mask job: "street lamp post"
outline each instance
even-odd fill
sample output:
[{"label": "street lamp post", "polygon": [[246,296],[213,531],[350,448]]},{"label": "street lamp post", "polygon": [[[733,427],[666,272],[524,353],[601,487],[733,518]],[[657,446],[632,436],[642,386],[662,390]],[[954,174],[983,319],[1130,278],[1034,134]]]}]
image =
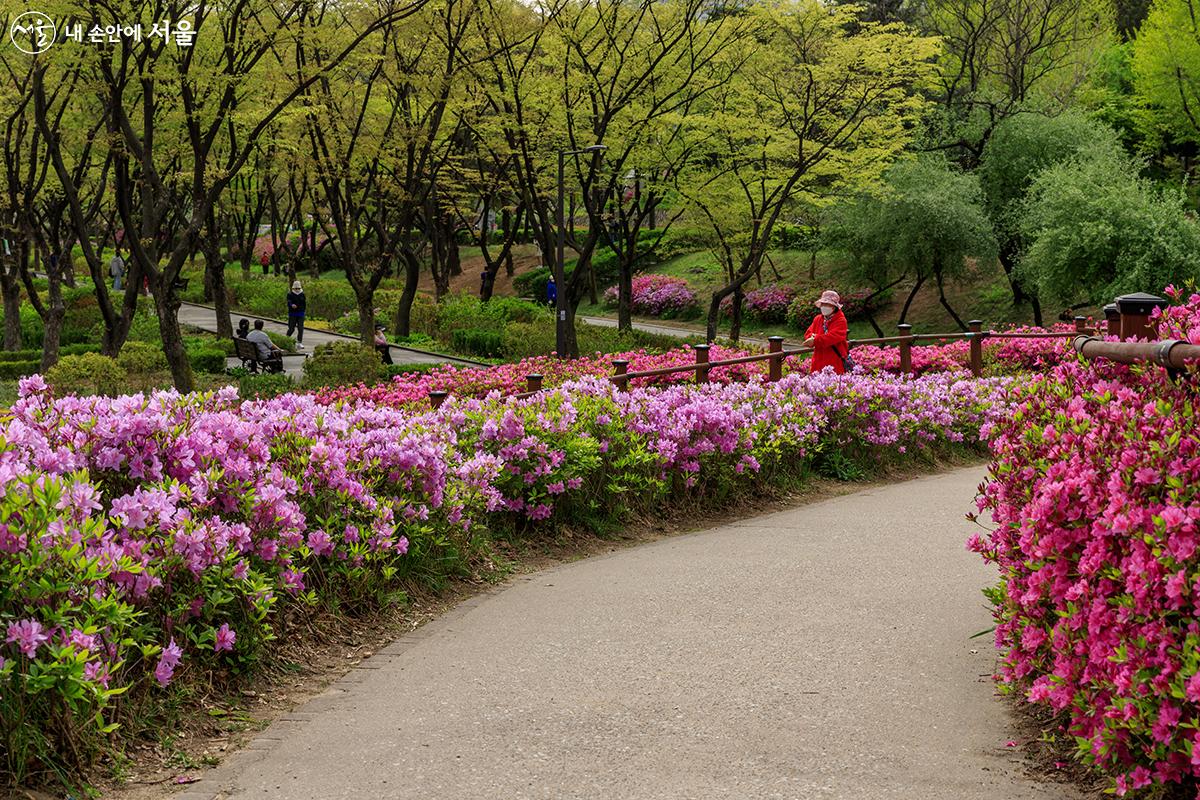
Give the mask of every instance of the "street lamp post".
[{"label": "street lamp post", "polygon": [[556,320],[556,351],[559,358],[566,358],[565,348],[566,344],[566,318],[567,314],[565,284],[565,200],[564,173],[566,156],[594,153],[608,149],[603,145],[594,145],[578,150],[558,150],[558,193],[557,216],[557,256],[555,268],[556,298],[555,302]]}]

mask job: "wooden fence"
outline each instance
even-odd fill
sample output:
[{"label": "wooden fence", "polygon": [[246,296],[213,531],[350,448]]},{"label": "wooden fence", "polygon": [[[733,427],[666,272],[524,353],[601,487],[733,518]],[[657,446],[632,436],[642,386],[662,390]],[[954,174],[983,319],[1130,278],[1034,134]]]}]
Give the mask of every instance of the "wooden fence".
[{"label": "wooden fence", "polygon": [[[1105,358],[1124,363],[1148,362],[1158,364],[1174,371],[1182,370],[1186,363],[1200,361],[1200,346],[1178,341],[1127,341],[1134,338],[1157,339],[1156,325],[1148,313],[1120,313],[1114,305],[1105,309],[1106,316],[1105,329],[1126,341],[1112,342],[1099,337],[1099,328],[1089,327],[1087,317],[1075,316],[1073,331],[1014,333],[984,331],[980,320],[969,321],[967,332],[914,334],[910,324],[900,324],[897,336],[849,340],[850,347],[869,345],[894,345],[898,347],[901,374],[912,374],[912,352],[914,347],[925,344],[967,340],[970,347],[970,372],[978,378],[983,370],[983,341],[990,339],[1072,339],[1074,349],[1087,358]],[[768,340],[768,352],[714,361],[709,360],[710,344],[693,345],[696,360],[691,364],[632,372],[628,371],[628,360],[613,360],[614,373],[608,378],[620,391],[627,391],[631,379],[657,377],[690,372],[694,374],[696,383],[707,383],[712,369],[768,360],[768,382],[781,380],[786,358],[812,353],[812,348],[783,349],[784,336],[770,336]],[[510,397],[526,398],[542,390],[543,376],[539,374],[527,375],[526,391]],[[429,399],[433,409],[440,407],[449,394],[444,391],[429,392]]]}]

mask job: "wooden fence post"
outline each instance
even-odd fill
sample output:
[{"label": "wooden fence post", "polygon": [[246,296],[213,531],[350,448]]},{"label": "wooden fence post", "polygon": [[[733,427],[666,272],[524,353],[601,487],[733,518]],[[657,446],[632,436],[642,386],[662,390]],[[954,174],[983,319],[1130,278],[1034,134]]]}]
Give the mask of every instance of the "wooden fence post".
[{"label": "wooden fence post", "polygon": [[1106,323],[1105,335],[1120,336],[1120,314],[1115,303],[1111,303],[1103,307]]},{"label": "wooden fence post", "polygon": [[912,324],[898,324],[899,336],[903,337],[899,345],[900,355],[900,370],[901,374],[912,374],[912,360],[911,356],[912,346]]},{"label": "wooden fence post", "polygon": [[710,345],[706,344],[693,345],[695,351],[696,367],[696,383],[707,383],[709,378],[709,371],[708,366]]},{"label": "wooden fence post", "polygon": [[1145,293],[1134,293],[1118,297],[1115,302],[1120,320],[1120,336],[1121,340],[1140,339],[1152,342],[1158,338],[1157,325],[1151,316],[1155,308],[1164,309],[1169,303],[1163,298]]},{"label": "wooden fence post", "polygon": [[445,391],[438,390],[429,392],[429,398],[431,406],[434,410],[438,409],[442,406],[448,394],[449,393]]},{"label": "wooden fence post", "polygon": [[982,377],[982,343],[983,339],[982,330],[982,320],[972,320],[968,322],[968,327],[971,334],[969,339],[970,345],[970,364],[972,373],[974,377]]},{"label": "wooden fence post", "polygon": [[527,377],[527,392],[534,392],[542,390],[543,376],[540,374],[529,374]]},{"label": "wooden fence post", "polygon": [[615,374],[612,380],[618,391],[628,391],[628,378],[624,377],[628,370],[628,361],[623,359],[619,359],[612,362],[615,369]]},{"label": "wooden fence post", "polygon": [[771,382],[778,382],[782,376],[783,357],[782,353],[783,349],[784,337],[780,336],[768,336],[769,348],[769,352],[777,355],[769,360],[769,373],[768,380]]}]

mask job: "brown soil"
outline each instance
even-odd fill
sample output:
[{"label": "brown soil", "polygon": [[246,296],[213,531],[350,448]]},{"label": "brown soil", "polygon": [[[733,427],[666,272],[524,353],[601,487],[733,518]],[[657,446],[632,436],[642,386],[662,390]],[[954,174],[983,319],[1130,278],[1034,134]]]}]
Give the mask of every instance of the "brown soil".
[{"label": "brown soil", "polygon": [[1110,783],[1103,775],[1077,760],[1075,744],[1072,738],[1062,730],[1062,721],[1045,707],[1032,705],[1016,695],[1009,695],[1002,700],[1010,707],[1014,728],[1013,741],[1025,757],[1026,772],[1042,781],[1075,786],[1087,796],[1098,798],[1105,797]]},{"label": "brown soil", "polygon": [[[845,483],[814,477],[790,492],[769,491],[741,498],[735,505],[718,510],[700,506],[677,508],[669,520],[658,516],[634,520],[609,539],[583,532],[561,529],[554,538],[538,537],[511,543],[497,542],[493,545],[499,559],[512,567],[505,576],[494,573],[455,583],[440,594],[411,597],[408,606],[351,619],[327,617],[307,622],[308,635],[281,637],[279,650],[269,669],[238,691],[200,695],[190,713],[172,731],[175,737],[171,747],[149,741],[128,747],[129,762],[121,766],[122,779],[97,780],[101,796],[115,800],[159,800],[198,780],[199,774],[245,745],[277,718],[298,708],[382,647],[445,612],[463,600],[490,587],[548,567],[665,538],[714,527],[745,518],[860,491],[874,485],[930,474],[928,469],[910,466],[891,470],[874,482]],[[948,461],[943,468],[957,467],[972,460],[959,458]],[[52,796],[33,794],[30,800],[43,800]]]},{"label": "brown soil", "polygon": [[[496,296],[516,296],[512,284],[513,277],[538,267],[542,262],[534,245],[516,245],[514,249],[514,275],[510,277],[502,267],[496,279],[493,292]],[[462,273],[450,278],[450,293],[457,293],[478,295],[480,287],[480,275],[484,268],[483,256],[472,256],[462,259]],[[435,288],[430,270],[422,270],[418,291],[433,294]]]}]

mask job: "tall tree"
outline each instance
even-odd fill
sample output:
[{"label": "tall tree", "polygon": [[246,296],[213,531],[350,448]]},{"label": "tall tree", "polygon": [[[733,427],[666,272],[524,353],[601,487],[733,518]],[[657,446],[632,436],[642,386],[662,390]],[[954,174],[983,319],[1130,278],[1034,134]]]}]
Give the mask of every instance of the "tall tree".
[{"label": "tall tree", "polygon": [[1155,0],[1133,46],[1134,87],[1136,95],[1158,124],[1178,140],[1200,144],[1200,7],[1195,0]]},{"label": "tall tree", "polygon": [[752,54],[691,119],[709,139],[688,170],[678,175],[678,185],[692,212],[710,231],[712,252],[724,269],[725,282],[710,299],[707,326],[708,339],[715,339],[722,300],[733,296],[732,338],[739,336],[743,286],[759,272],[779,219],[799,205],[810,208],[874,181],[908,142],[924,105],[913,88],[924,76],[936,45],[899,24],[862,23],[847,7],[828,8],[814,0],[797,0],[753,7],[752,12],[759,25]]},{"label": "tall tree", "polygon": [[945,285],[964,274],[967,258],[991,259],[997,250],[991,224],[983,208],[983,197],[977,177],[963,172],[940,156],[927,156],[922,159],[901,161],[887,171],[880,191],[866,195],[832,215],[828,241],[850,253],[853,274],[883,288],[906,278],[914,280],[899,320],[904,322],[914,297],[930,279],[938,289],[939,302],[962,331],[968,327],[946,297]]},{"label": "tall tree", "polygon": [[928,0],[920,25],[944,42],[932,87],[938,113],[933,116],[933,146],[950,150],[963,167],[974,168],[994,128],[1007,117],[1026,110],[1060,111],[1070,105],[1100,55],[1113,39],[1113,5],[1105,0]]},{"label": "tall tree", "polygon": [[981,182],[986,207],[999,239],[999,260],[1012,287],[1014,304],[1030,300],[1036,325],[1043,325],[1041,305],[1036,294],[1023,284],[1015,273],[1019,258],[1027,244],[1021,236],[1020,219],[1028,190],[1039,173],[1050,166],[1068,160],[1085,148],[1105,146],[1117,152],[1121,146],[1113,130],[1076,113],[1068,113],[1056,117],[1028,114],[1012,117],[999,124],[985,147],[977,173]]},{"label": "tall tree", "polygon": [[[259,145],[265,131],[316,81],[343,62],[375,31],[415,11],[419,3],[399,7],[386,3],[373,15],[363,7],[307,0],[236,0],[218,6],[174,0],[127,0],[108,12],[125,22],[140,22],[147,31],[166,18],[177,32],[187,22],[195,36],[190,47],[164,37],[138,42],[124,38],[116,46],[98,47],[98,70],[109,89],[109,116],[137,173],[131,176],[117,169],[118,206],[136,268],[147,277],[156,308],[164,350],[177,389],[190,390],[194,382],[179,328],[179,277],[185,263],[197,251],[202,231],[210,224],[214,206]],[[307,23],[328,12],[328,25],[319,31],[345,39],[319,66],[297,64],[293,70],[280,69],[280,57],[298,37],[318,35]],[[93,7],[80,4],[75,16],[91,24],[104,24]]]}]

